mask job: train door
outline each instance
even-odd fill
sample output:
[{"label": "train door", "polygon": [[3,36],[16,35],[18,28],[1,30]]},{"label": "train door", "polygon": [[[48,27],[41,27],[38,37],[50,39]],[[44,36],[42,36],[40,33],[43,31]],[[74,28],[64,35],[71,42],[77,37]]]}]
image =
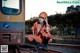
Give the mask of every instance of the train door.
[{"label": "train door", "polygon": [[24,1],[25,2],[24,0],[1,0],[0,3],[1,4],[0,9],[0,44],[9,44],[7,45],[11,44],[9,45],[19,44],[20,45],[24,43],[25,42],[24,37],[25,39],[25,10],[24,5],[25,7],[24,3],[25,5]]}]

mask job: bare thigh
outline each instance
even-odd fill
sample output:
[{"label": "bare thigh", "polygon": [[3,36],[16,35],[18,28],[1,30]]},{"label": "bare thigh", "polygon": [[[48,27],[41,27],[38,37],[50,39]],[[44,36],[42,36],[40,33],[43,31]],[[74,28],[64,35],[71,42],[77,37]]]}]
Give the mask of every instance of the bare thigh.
[{"label": "bare thigh", "polygon": [[42,43],[42,38],[41,40],[40,36],[33,35],[29,35],[28,38],[29,41],[31,41],[35,40],[37,42]]}]

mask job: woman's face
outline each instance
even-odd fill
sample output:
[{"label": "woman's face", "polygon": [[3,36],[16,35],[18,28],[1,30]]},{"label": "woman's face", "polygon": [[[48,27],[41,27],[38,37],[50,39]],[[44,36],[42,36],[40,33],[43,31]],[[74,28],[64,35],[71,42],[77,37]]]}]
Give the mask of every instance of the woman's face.
[{"label": "woman's face", "polygon": [[39,22],[42,23],[43,23],[46,18],[47,18],[47,14],[43,12],[43,14],[42,12],[39,16]]},{"label": "woman's face", "polygon": [[39,18],[39,22],[42,23],[44,22],[44,19],[43,18]]}]

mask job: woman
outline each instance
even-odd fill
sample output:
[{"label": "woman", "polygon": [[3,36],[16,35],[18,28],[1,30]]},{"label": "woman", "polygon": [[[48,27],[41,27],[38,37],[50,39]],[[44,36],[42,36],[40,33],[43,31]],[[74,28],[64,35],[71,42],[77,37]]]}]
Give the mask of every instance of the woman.
[{"label": "woman", "polygon": [[28,38],[29,41],[34,41],[34,40],[40,44],[46,44],[52,41],[52,37],[50,33],[50,25],[48,24],[47,17],[47,13],[45,12],[41,12],[39,16],[39,17],[38,21],[34,23],[33,28],[32,26],[33,35],[29,35]]}]

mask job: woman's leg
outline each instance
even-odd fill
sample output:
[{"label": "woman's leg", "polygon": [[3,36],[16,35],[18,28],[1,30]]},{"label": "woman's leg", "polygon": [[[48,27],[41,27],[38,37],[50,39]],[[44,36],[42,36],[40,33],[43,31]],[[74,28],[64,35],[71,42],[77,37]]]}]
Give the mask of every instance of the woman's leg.
[{"label": "woman's leg", "polygon": [[29,34],[28,39],[31,43],[33,41],[33,37],[34,36],[30,35]]}]

